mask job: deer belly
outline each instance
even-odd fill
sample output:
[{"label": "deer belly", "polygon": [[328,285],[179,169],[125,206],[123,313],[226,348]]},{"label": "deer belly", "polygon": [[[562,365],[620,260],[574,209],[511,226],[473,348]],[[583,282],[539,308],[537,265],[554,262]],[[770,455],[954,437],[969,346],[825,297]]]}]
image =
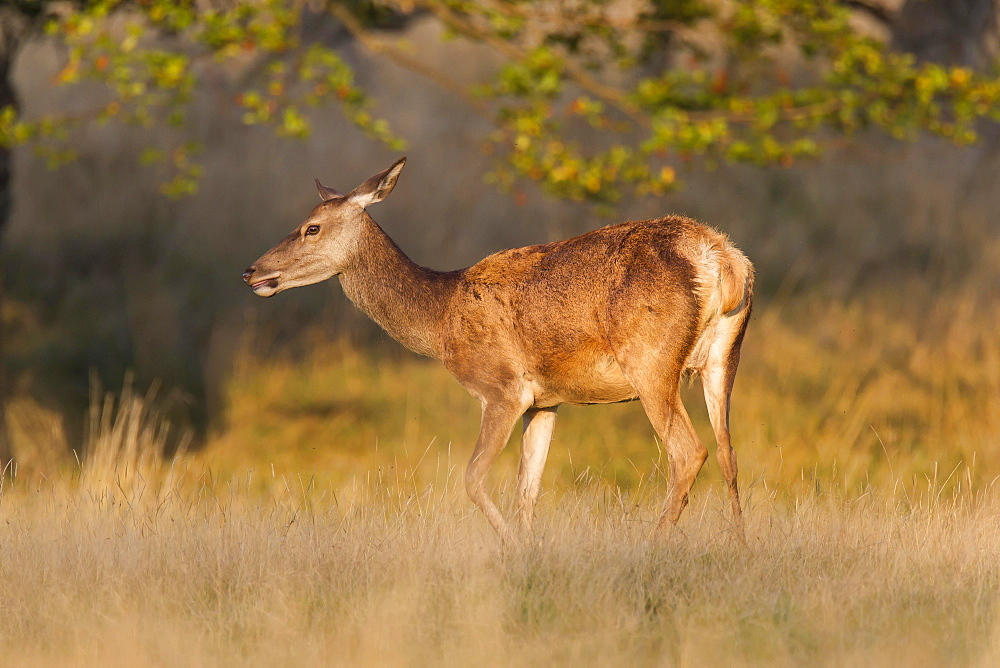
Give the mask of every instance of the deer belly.
[{"label": "deer belly", "polygon": [[581,404],[612,403],[637,399],[637,393],[625,377],[618,363],[609,354],[590,357],[570,359],[566,363],[551,367],[547,371],[542,382],[536,382],[535,406],[550,406],[562,403]]}]

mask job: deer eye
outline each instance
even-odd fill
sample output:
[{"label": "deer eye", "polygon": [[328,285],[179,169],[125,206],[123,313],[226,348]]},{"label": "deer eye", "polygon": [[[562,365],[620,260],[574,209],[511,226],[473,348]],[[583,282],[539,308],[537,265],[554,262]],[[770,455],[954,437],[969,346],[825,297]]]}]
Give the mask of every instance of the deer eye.
[{"label": "deer eye", "polygon": [[306,235],[315,235],[319,233],[320,229],[320,225],[309,225],[306,230]]}]

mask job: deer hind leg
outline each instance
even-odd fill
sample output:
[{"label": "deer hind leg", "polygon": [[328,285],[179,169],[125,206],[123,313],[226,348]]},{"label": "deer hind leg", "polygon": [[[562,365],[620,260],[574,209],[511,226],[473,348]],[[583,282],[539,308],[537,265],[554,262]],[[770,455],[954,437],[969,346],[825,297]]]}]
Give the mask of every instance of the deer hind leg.
[{"label": "deer hind leg", "polygon": [[698,437],[678,394],[668,405],[664,415],[657,415],[654,428],[659,422],[662,426],[657,430],[666,446],[669,463],[670,479],[667,496],[656,528],[661,530],[668,521],[673,525],[677,523],[682,512],[688,503],[688,497],[698,474],[708,457],[707,449]]},{"label": "deer hind leg", "polygon": [[522,531],[526,534],[530,533],[535,505],[539,493],[542,474],[547,456],[556,418],[556,407],[551,408],[531,409],[526,412],[523,419],[524,429],[522,441],[522,451],[518,475],[518,499],[520,524]]},{"label": "deer hind leg", "polygon": [[499,453],[507,443],[516,420],[524,411],[524,407],[510,404],[484,402],[482,419],[478,441],[466,470],[465,479],[467,493],[471,499],[480,509],[506,546],[511,547],[515,541],[500,511],[490,498],[485,486],[486,477]]},{"label": "deer hind leg", "polygon": [[653,427],[667,451],[670,478],[667,495],[656,528],[662,529],[667,523],[676,524],[687,503],[692,486],[708,455],[707,449],[700,440],[680,399],[679,386],[679,377],[671,374],[647,383],[634,383],[645,411]]},{"label": "deer hind leg", "polygon": [[709,416],[717,442],[717,458],[728,489],[732,510],[734,528],[740,541],[746,545],[737,480],[738,469],[735,451],[731,445],[729,425],[731,394],[740,357],[740,348],[746,324],[746,315],[741,322],[734,322],[729,330],[723,329],[711,349],[708,363],[702,373],[702,383]]},{"label": "deer hind leg", "polygon": [[706,369],[702,376],[704,393],[710,419],[717,442],[717,457],[721,471],[728,489],[732,511],[734,528],[740,541],[746,543],[744,532],[737,480],[737,461],[735,452],[730,442],[729,419],[730,396],[732,380],[723,368]]}]

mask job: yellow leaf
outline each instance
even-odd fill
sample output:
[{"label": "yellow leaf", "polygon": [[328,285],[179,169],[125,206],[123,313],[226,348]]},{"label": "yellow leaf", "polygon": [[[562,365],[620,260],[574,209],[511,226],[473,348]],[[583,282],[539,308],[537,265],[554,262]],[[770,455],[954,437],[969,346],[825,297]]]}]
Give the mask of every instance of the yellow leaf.
[{"label": "yellow leaf", "polygon": [[563,163],[556,167],[551,172],[551,177],[553,181],[560,182],[567,181],[574,178],[577,174],[577,169],[573,164]]}]

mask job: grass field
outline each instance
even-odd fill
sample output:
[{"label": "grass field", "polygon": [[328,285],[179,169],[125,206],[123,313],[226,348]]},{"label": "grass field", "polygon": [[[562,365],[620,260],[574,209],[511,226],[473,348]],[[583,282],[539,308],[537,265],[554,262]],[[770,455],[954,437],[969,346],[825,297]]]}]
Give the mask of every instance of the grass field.
[{"label": "grass field", "polygon": [[543,495],[534,541],[505,553],[482,518],[471,510],[454,469],[444,466],[428,480],[407,469],[372,474],[342,487],[321,487],[304,476],[266,479],[266,495],[250,477],[220,479],[208,470],[180,462],[157,471],[84,471],[82,476],[9,481],[0,498],[0,520],[4,525],[0,593],[5,620],[0,649],[8,665],[534,665],[582,663],[588,665],[994,665],[1000,658],[1000,571],[996,489],[962,487],[944,495],[934,486],[898,487],[894,494],[871,489],[857,495],[809,492],[793,497],[755,488],[747,505],[749,549],[740,548],[727,528],[722,496],[701,488],[679,530],[661,541],[646,540],[660,490],[641,486],[627,493],[597,480]]}]

